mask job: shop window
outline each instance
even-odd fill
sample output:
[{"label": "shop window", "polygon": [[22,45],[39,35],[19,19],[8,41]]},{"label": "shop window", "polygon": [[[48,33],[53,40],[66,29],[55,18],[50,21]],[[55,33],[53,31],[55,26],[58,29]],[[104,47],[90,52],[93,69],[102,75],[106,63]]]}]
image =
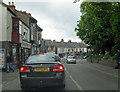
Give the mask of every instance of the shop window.
[{"label": "shop window", "polygon": [[25,27],[24,29],[23,38],[25,41],[28,41],[28,31]]},{"label": "shop window", "polygon": [[22,34],[22,23],[23,22],[19,21],[19,34]]},{"label": "shop window", "polygon": [[15,62],[16,60],[16,47],[13,47],[12,51],[13,53],[13,58]]}]

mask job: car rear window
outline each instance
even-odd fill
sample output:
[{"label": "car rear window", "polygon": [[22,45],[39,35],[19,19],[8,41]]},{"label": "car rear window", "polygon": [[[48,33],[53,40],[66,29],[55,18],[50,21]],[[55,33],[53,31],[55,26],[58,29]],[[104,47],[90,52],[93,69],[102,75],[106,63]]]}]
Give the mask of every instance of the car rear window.
[{"label": "car rear window", "polygon": [[71,56],[69,56],[68,59],[75,59],[75,57]]},{"label": "car rear window", "polygon": [[55,62],[55,58],[51,56],[42,56],[39,55],[35,56],[31,56],[27,59],[25,63],[37,63],[44,62],[42,63],[47,62]]}]

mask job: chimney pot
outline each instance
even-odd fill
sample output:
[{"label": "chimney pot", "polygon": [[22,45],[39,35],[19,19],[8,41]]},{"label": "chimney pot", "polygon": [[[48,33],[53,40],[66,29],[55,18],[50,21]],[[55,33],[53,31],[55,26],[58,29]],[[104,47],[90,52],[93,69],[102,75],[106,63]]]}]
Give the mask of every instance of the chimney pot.
[{"label": "chimney pot", "polygon": [[56,40],[53,40],[53,44],[55,44]]},{"label": "chimney pot", "polygon": [[14,3],[13,1],[11,6],[11,2],[9,2],[9,7],[11,11],[15,12],[15,8]]},{"label": "chimney pot", "polygon": [[9,1],[9,7],[11,3]]},{"label": "chimney pot", "polygon": [[71,43],[71,40],[67,41]]},{"label": "chimney pot", "polygon": [[13,7],[14,6],[14,2],[12,2]]},{"label": "chimney pot", "polygon": [[64,39],[61,39],[61,42],[64,42]]}]

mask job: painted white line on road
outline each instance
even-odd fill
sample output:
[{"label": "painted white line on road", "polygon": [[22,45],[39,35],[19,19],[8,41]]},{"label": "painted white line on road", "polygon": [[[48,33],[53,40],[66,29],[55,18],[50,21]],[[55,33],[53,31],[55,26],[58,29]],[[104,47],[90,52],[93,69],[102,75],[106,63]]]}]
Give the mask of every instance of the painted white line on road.
[{"label": "painted white line on road", "polygon": [[70,76],[70,77],[75,84],[78,88],[79,90],[83,91],[83,88],[75,81],[71,75]]},{"label": "painted white line on road", "polygon": [[70,78],[74,83],[77,87],[77,88],[83,92],[83,88],[78,84],[70,74],[66,68],[65,67],[66,74],[67,72],[70,76],[69,75]]},{"label": "painted white line on road", "polygon": [[66,73],[70,74],[69,73],[68,70],[65,68]]}]

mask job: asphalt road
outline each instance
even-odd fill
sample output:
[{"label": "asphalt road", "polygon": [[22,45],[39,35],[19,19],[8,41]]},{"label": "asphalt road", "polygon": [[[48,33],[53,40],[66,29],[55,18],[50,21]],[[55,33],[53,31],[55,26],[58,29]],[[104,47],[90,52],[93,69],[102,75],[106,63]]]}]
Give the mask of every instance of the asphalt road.
[{"label": "asphalt road", "polygon": [[[118,70],[113,69],[110,67],[103,66],[98,64],[93,64],[92,62],[92,64],[82,60],[78,60],[77,63],[78,64],[68,64],[64,63],[66,74],[65,83],[66,81],[66,86],[64,90],[83,90],[81,91],[90,90],[118,90]],[[19,75],[18,70],[17,70],[14,72],[11,71],[10,73],[3,72],[2,76],[3,76],[2,90],[21,90],[20,86]],[[59,88],[48,88],[50,89],[46,89],[49,90],[62,90]],[[41,89],[44,90],[44,89],[45,88]]]},{"label": "asphalt road", "polygon": [[[104,71],[101,69],[99,69],[95,67],[88,63],[78,63],[76,64],[65,64],[66,69],[67,73],[71,79],[72,81],[73,79],[74,83],[77,87],[78,88],[81,90],[117,90],[118,88],[118,71],[116,70],[112,71],[114,70],[110,68],[111,70],[110,72],[110,69],[108,73],[108,70],[105,69]],[[100,67],[99,65],[98,67]],[[103,68],[102,66],[101,68]],[[109,67],[108,68],[109,70]]]}]

